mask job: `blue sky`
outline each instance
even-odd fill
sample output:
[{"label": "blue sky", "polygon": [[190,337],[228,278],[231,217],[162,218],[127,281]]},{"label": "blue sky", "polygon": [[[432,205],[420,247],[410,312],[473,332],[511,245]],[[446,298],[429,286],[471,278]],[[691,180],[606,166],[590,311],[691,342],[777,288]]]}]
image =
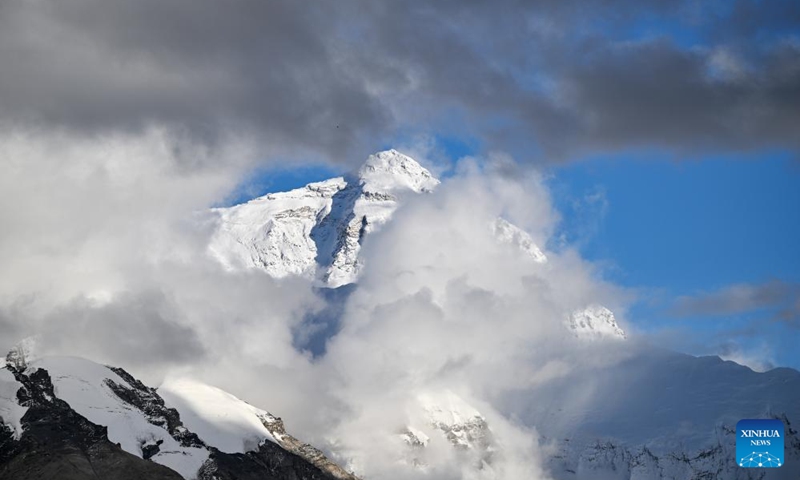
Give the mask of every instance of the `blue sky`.
[{"label": "blue sky", "polygon": [[[563,216],[562,233],[570,244],[577,245],[587,259],[603,263],[607,277],[614,283],[636,290],[638,300],[628,314],[631,326],[692,354],[736,353],[756,357],[765,363],[800,368],[800,353],[795,349],[800,333],[796,307],[800,267],[800,164],[788,154],[775,152],[743,157],[714,157],[683,160],[670,159],[596,158],[552,168],[551,186],[557,206]],[[776,318],[785,308],[794,308],[794,317],[780,322]],[[742,299],[751,295],[760,299]]]}]

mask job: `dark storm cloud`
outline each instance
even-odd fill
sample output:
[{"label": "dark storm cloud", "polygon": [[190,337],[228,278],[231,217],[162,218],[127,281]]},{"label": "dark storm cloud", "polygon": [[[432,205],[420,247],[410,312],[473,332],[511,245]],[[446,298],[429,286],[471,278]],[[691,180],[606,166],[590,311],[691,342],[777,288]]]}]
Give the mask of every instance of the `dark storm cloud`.
[{"label": "dark storm cloud", "polygon": [[749,284],[734,285],[712,292],[703,293],[693,296],[684,296],[677,299],[671,309],[672,314],[679,317],[732,315],[750,312],[761,309],[777,309],[777,314],[775,318],[790,323],[797,323],[800,316],[800,285],[776,280],[765,283],[753,285]]},{"label": "dark storm cloud", "polygon": [[243,1],[228,3],[182,0],[167,2],[146,0],[139,2],[73,0],[45,2],[3,1],[0,17],[0,107],[6,119],[52,124],[80,131],[104,131],[110,129],[138,129],[158,121],[209,141],[224,130],[250,130],[268,142],[304,144],[338,153],[357,136],[380,127],[385,122],[381,111],[359,81],[337,65],[338,59],[332,40],[332,8],[321,3],[309,9],[299,2]]},{"label": "dark storm cloud", "polygon": [[[592,145],[614,147],[659,145],[685,151],[723,147],[727,149],[746,149],[773,144],[797,147],[800,133],[800,48],[788,45],[777,48],[756,59],[755,71],[747,72],[747,65],[721,64],[715,68],[729,70],[714,73],[714,53],[680,50],[665,39],[630,46],[593,48],[584,56],[586,62],[577,66],[567,65],[566,84],[572,91],[574,105],[582,110],[580,134]],[[717,62],[735,62],[721,56]]]},{"label": "dark storm cloud", "polygon": [[[208,142],[230,131],[253,134],[267,144],[291,148],[304,145],[330,158],[356,151],[360,154],[391,142],[398,132],[443,132],[477,136],[494,148],[564,159],[588,152],[656,146],[680,153],[777,147],[797,149],[800,130],[800,46],[796,34],[798,8],[794,2],[740,2],[709,3],[611,0],[590,4],[569,1],[371,2],[352,0],[335,3],[243,0],[230,3],[184,0],[135,2],[79,0],[35,2],[12,0],[0,3],[0,115],[7,121],[54,125],[81,132],[140,129],[156,122]],[[686,30],[698,37],[688,45],[680,32]]]}]

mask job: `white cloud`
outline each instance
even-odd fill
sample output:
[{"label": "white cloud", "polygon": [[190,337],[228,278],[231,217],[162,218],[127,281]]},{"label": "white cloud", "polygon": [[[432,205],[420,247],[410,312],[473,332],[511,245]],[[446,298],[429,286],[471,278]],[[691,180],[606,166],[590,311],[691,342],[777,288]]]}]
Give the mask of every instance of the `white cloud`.
[{"label": "white cloud", "polygon": [[499,406],[506,391],[529,388],[564,374],[583,361],[582,345],[565,332],[562,321],[571,311],[594,301],[614,302],[619,292],[595,278],[591,266],[581,261],[574,252],[548,253],[552,261],[542,265],[493,237],[488,224],[501,213],[528,226],[532,233],[541,237],[551,231],[555,216],[540,178],[534,174],[520,182],[482,170],[470,162],[431,196],[414,199],[398,211],[391,224],[365,242],[363,277],[348,304],[340,334],[332,340],[323,363],[333,377],[332,392],[346,407],[341,424],[333,432],[342,451],[352,454],[368,478],[399,478],[401,452],[396,437],[414,416],[417,394],[453,390],[486,415],[497,441],[504,445],[504,453],[495,457],[490,471],[477,469],[449,449],[433,449],[425,453],[430,466],[424,473],[407,467],[406,478],[544,478],[536,433],[505,418]]},{"label": "white cloud", "polygon": [[[295,349],[293,335],[307,313],[323,306],[306,279],[275,280],[260,272],[229,273],[205,254],[209,233],[202,211],[231,190],[248,164],[248,142],[232,141],[213,150],[192,148],[167,131],[152,130],[145,134],[91,138],[30,131],[6,135],[0,142],[0,160],[8,173],[0,179],[0,189],[14,202],[2,202],[0,221],[7,229],[0,239],[0,347],[5,349],[24,336],[39,334],[41,354],[72,354],[123,367],[152,385],[169,372],[194,376],[286,418],[289,429],[299,437],[330,448],[340,460],[358,466],[369,478],[508,479],[545,477],[535,431],[506,417],[501,406],[508,390],[532,388],[601,356],[567,334],[561,323],[574,309],[597,302],[616,307],[622,293],[598,279],[595,270],[573,251],[547,252],[549,260],[545,265],[493,237],[490,225],[499,215],[524,228],[543,246],[558,220],[540,176],[516,169],[508,158],[496,155],[482,164],[467,158],[435,193],[408,199],[390,224],[365,240],[363,278],[345,306],[340,332],[330,342],[326,356],[316,359]],[[429,468],[425,471],[398,464],[404,454],[396,433],[420,416],[418,394],[452,390],[482,412],[503,452],[493,456],[491,468],[476,468],[480,455],[468,461],[439,437],[425,453]]]}]

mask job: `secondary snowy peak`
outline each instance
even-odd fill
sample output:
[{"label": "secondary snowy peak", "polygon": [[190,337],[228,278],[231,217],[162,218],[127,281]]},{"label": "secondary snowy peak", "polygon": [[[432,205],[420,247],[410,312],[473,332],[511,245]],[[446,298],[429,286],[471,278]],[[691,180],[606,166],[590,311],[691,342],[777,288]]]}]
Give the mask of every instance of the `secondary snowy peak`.
[{"label": "secondary snowy peak", "polygon": [[611,338],[626,339],[626,333],[618,324],[612,311],[601,305],[593,304],[584,309],[573,312],[570,316],[567,322],[567,326],[577,337],[587,339]]},{"label": "secondary snowy peak", "polygon": [[483,415],[459,396],[448,390],[441,392],[420,394],[417,398],[419,405],[424,413],[424,419],[427,424],[418,426],[410,425],[404,434],[409,444],[427,445],[429,438],[422,428],[432,428],[442,433],[453,446],[462,449],[488,450],[492,443],[491,432]]},{"label": "secondary snowy peak", "polygon": [[[400,432],[400,437],[406,446],[402,461],[423,471],[428,469],[426,452],[430,447],[435,450],[448,447],[454,449],[454,453],[460,456],[460,461],[465,465],[471,465],[477,471],[487,472],[491,470],[497,448],[493,434],[483,415],[476,409],[452,391],[427,392],[417,396],[417,401],[411,408],[411,420],[404,430]],[[490,475],[485,478],[495,478]]]}]

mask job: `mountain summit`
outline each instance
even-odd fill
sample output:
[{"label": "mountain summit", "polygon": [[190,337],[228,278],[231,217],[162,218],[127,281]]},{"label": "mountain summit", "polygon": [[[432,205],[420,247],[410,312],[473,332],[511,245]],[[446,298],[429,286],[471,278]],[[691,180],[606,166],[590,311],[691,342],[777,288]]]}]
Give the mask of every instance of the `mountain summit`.
[{"label": "mountain summit", "polygon": [[260,268],[276,278],[297,275],[318,279],[324,286],[335,287],[355,282],[361,265],[358,255],[363,238],[388,221],[398,206],[399,197],[408,193],[417,194],[431,191],[440,183],[432,174],[413,159],[394,150],[388,150],[370,156],[357,173],[310,184],[287,192],[271,193],[234,207],[214,209],[218,226],[209,247],[210,252],[229,269]]}]

